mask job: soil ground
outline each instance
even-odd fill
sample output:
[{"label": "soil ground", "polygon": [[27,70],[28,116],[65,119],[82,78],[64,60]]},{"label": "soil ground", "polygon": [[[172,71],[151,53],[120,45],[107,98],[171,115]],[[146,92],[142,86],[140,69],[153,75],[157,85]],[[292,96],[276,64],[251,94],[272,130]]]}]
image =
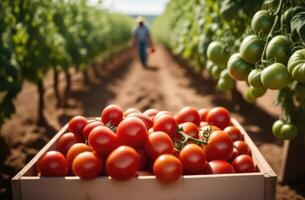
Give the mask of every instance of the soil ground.
[{"label": "soil ground", "polygon": [[[74,115],[99,116],[102,108],[111,103],[117,104],[124,108],[134,107],[143,111],[148,108],[153,108],[175,112],[185,106],[193,106],[197,108],[211,108],[217,106],[225,106],[239,122],[243,125],[273,169],[278,174],[281,166],[282,148],[282,142],[275,139],[271,133],[271,127],[276,118],[273,113],[266,112],[263,108],[234,101],[235,97],[230,94],[223,94],[215,91],[214,82],[194,73],[187,67],[172,56],[163,47],[158,47],[156,52],[149,57],[149,68],[145,69],[141,66],[134,52],[129,50],[119,54],[104,66],[97,65],[97,73],[89,72],[90,83],[85,83],[81,72],[72,71],[72,92],[68,95],[66,105],[60,108],[56,108],[56,101],[52,86],[52,73],[48,74],[45,80],[46,93],[45,98],[46,105],[45,110],[48,126],[37,126],[37,102],[38,98],[36,89],[31,83],[25,83],[21,93],[16,100],[17,110],[16,114],[5,123],[1,131],[0,146],[0,170],[0,199],[11,199],[10,178],[18,172],[56,132],[63,125]],[[278,200],[305,200],[305,182],[294,185],[285,185],[277,184],[276,196]],[[63,93],[65,84],[64,78],[60,77],[60,92]]]}]

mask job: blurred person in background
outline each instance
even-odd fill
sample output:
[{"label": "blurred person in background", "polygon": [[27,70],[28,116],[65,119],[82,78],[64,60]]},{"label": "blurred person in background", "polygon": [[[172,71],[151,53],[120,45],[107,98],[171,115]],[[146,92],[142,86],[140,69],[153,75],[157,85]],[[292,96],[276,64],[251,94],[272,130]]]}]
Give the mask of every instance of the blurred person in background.
[{"label": "blurred person in background", "polygon": [[145,20],[142,16],[140,16],[136,18],[137,25],[134,29],[132,35],[132,43],[133,47],[137,47],[139,56],[141,62],[143,67],[145,68],[149,67],[147,65],[147,53],[148,45],[150,48],[150,52],[152,53],[155,51],[148,27],[144,24]]}]

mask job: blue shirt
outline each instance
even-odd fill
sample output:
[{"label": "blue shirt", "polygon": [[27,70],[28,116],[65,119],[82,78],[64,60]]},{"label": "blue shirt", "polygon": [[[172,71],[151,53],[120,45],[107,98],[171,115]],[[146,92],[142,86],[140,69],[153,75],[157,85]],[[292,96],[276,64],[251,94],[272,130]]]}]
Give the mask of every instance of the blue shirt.
[{"label": "blue shirt", "polygon": [[133,33],[136,38],[137,42],[147,42],[148,40],[149,34],[149,30],[147,26],[143,24],[142,26],[138,25],[135,29],[134,27]]}]

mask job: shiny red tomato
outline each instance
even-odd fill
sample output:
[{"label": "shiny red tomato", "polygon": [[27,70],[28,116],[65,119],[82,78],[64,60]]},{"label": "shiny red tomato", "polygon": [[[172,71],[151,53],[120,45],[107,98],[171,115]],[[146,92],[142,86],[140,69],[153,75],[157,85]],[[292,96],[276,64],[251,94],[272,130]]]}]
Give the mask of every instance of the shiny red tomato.
[{"label": "shiny red tomato", "polygon": [[209,138],[208,144],[206,150],[207,148],[207,154],[208,160],[229,160],[232,155],[233,151],[233,144],[232,140],[229,135],[222,131],[215,131],[213,132],[212,132]]},{"label": "shiny red tomato", "polygon": [[103,167],[103,162],[97,155],[92,152],[90,152],[86,151],[79,154],[74,158],[72,165],[72,170],[75,175],[80,177],[80,179],[89,180],[89,179],[93,179],[100,175],[102,173]]},{"label": "shiny red tomato", "polygon": [[130,108],[128,109],[122,114],[126,117],[133,113],[142,113],[137,109],[134,108]]},{"label": "shiny red tomato", "polygon": [[78,136],[82,137],[82,134],[83,130],[88,123],[87,119],[84,117],[80,116],[76,116],[72,118],[69,122],[68,127],[69,131],[73,133],[78,135]]},{"label": "shiny red tomato", "polygon": [[208,109],[202,108],[203,109],[199,109],[198,111],[200,118],[201,121],[204,122],[206,121],[206,118],[209,111]]},{"label": "shiny red tomato", "polygon": [[71,132],[70,132],[63,134],[58,140],[56,145],[56,149],[62,153],[62,154],[66,155],[67,153],[67,152],[72,145],[76,143],[82,142],[82,139],[77,135]]},{"label": "shiny red tomato", "polygon": [[238,140],[242,140],[243,138],[241,132],[237,127],[233,126],[229,126],[225,128],[224,131],[226,133],[230,136],[233,142]]},{"label": "shiny red tomato", "polygon": [[141,113],[132,113],[127,116],[129,117],[135,117],[141,119],[145,124],[147,129],[149,129],[153,126],[153,122],[152,119],[145,115]]},{"label": "shiny red tomato", "polygon": [[243,141],[238,140],[240,141],[235,141],[233,144],[234,146],[238,151],[240,155],[244,154],[247,155],[251,155],[251,150],[247,144]]},{"label": "shiny red tomato", "polygon": [[221,174],[234,173],[234,169],[231,164],[230,164],[227,162],[223,160],[212,160],[214,161],[210,161],[209,164],[212,170],[213,174]]},{"label": "shiny red tomato", "polygon": [[68,166],[65,158],[63,154],[57,151],[50,151],[46,153],[45,153],[39,161],[38,164],[38,169],[40,173],[41,176],[64,176],[67,174],[68,170]]},{"label": "shiny red tomato", "polygon": [[75,157],[79,154],[83,152],[87,151],[91,152],[92,151],[89,147],[89,146],[83,143],[77,143],[73,145],[72,145],[70,149],[68,150],[66,158],[68,166],[71,168],[72,168],[72,164]]},{"label": "shiny red tomato", "polygon": [[117,135],[108,128],[109,127],[103,126],[97,126],[99,127],[95,127],[90,133],[88,139],[88,143],[91,148],[96,152],[103,157],[105,157],[107,156],[115,149],[120,145],[120,142]]},{"label": "shiny red tomato", "polygon": [[166,133],[172,138],[173,138],[177,131],[177,125],[176,121],[173,116],[165,114],[159,117],[154,121],[153,128],[154,131],[162,131]]},{"label": "shiny red tomato", "polygon": [[206,154],[202,148],[195,144],[188,144],[180,151],[179,158],[182,164],[184,173],[187,174],[202,174],[204,173],[205,165],[207,161],[206,156]]},{"label": "shiny red tomato", "polygon": [[120,146],[111,153],[108,157],[106,163],[106,168],[107,174],[111,176],[112,178],[120,180],[125,180],[135,176],[136,172],[139,170],[140,166],[140,157],[136,150],[135,151],[132,147],[126,146]]},{"label": "shiny red tomato", "polygon": [[107,105],[109,106],[105,107],[101,114],[102,122],[105,124],[110,123],[115,126],[117,126],[123,119],[123,109],[121,107],[111,104],[113,105]]},{"label": "shiny red tomato", "polygon": [[176,118],[178,124],[180,124],[186,122],[192,122],[198,127],[199,127],[201,120],[198,112],[195,108],[189,107],[184,107],[184,108],[180,110],[177,114],[175,118]]},{"label": "shiny red tomato", "polygon": [[199,129],[194,123],[190,122],[185,122],[181,124],[180,123],[179,127],[183,128],[183,132],[192,137],[198,139],[199,137]]},{"label": "shiny red tomato", "polygon": [[218,127],[223,130],[223,129],[231,124],[231,120],[229,111],[226,109],[222,107],[216,107],[210,110],[209,111],[207,115],[206,120],[209,124],[214,125]]},{"label": "shiny red tomato", "polygon": [[129,117],[125,119],[118,125],[116,133],[121,143],[125,144],[126,145],[131,146],[136,148],[142,146],[148,136],[148,131],[146,127],[144,122],[138,118],[134,117]]},{"label": "shiny red tomato", "polygon": [[160,111],[156,109],[151,108],[153,109],[149,109],[143,112],[143,114],[145,114],[147,116],[151,119],[153,119],[155,115]]},{"label": "shiny red tomato", "polygon": [[154,122],[160,117],[164,115],[169,115],[173,117],[174,117],[174,114],[168,111],[160,111],[154,116],[153,120]]},{"label": "shiny red tomato", "polygon": [[169,135],[164,132],[160,131],[156,131],[156,132],[151,133],[146,140],[144,146],[147,153],[150,157],[154,160],[158,157],[163,154],[172,154],[174,151],[174,145],[172,140]]},{"label": "shiny red tomato", "polygon": [[256,171],[253,159],[249,156],[247,155],[239,155],[232,161],[232,165],[236,173],[247,173],[254,172]]},{"label": "shiny red tomato", "polygon": [[228,160],[233,161],[239,154],[239,152],[238,151],[234,146],[233,151],[231,158]]},{"label": "shiny red tomato", "polygon": [[168,183],[169,182],[173,182],[177,180],[181,177],[183,168],[182,165],[181,161],[176,157],[172,155],[168,154],[164,154],[164,155],[159,156],[155,161],[153,165],[153,172],[158,180],[162,182]]},{"label": "shiny red tomato", "polygon": [[100,121],[94,121],[86,125],[84,129],[83,128],[83,132],[82,135],[85,140],[88,140],[89,132],[90,134],[91,130],[98,126],[103,126],[104,124]]}]

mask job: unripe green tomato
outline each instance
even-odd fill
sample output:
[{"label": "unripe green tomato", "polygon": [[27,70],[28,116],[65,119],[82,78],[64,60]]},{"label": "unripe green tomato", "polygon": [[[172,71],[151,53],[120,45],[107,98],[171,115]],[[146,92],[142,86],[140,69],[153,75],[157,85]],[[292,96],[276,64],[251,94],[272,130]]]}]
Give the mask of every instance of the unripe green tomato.
[{"label": "unripe green tomato", "polygon": [[259,36],[253,35],[249,35],[243,40],[240,46],[240,54],[245,61],[251,64],[255,64],[261,60],[261,56],[263,52],[265,42],[257,37]]},{"label": "unripe green tomato", "polygon": [[268,90],[264,87],[258,88],[250,87],[250,89],[249,89],[252,96],[256,98],[263,96],[266,92]]},{"label": "unripe green tomato", "polygon": [[229,74],[227,69],[224,69],[220,74],[220,78],[231,81],[232,79]]},{"label": "unripe green tomato", "polygon": [[243,59],[239,53],[234,53],[230,58],[227,65],[228,71],[230,75],[233,79],[243,81],[247,80],[247,78],[250,72],[253,67],[253,65],[248,63]]},{"label": "unripe green tomato", "polygon": [[281,134],[281,129],[284,124],[285,123],[281,120],[278,120],[274,122],[272,128],[272,132],[275,137],[279,139],[283,139],[283,138]]},{"label": "unripe green tomato", "polygon": [[252,95],[250,90],[247,90],[245,94],[243,96],[245,101],[252,104],[256,102],[256,98],[253,96]]},{"label": "unripe green tomato", "polygon": [[208,74],[212,76],[212,70],[215,65],[210,61],[208,61],[206,66]]},{"label": "unripe green tomato", "polygon": [[235,81],[232,79],[226,79],[228,80],[221,78],[220,78],[217,83],[217,87],[220,91],[225,92],[227,92],[233,89],[235,85]]},{"label": "unripe green tomato", "polygon": [[222,71],[223,70],[219,67],[215,65],[212,69],[211,73],[212,71],[212,77],[217,80],[218,78],[219,80],[220,74]]},{"label": "unripe green tomato", "polygon": [[283,35],[278,35],[271,39],[272,40],[268,43],[266,51],[266,55],[267,59],[271,59],[278,63],[282,63],[282,64],[286,65],[288,61],[290,53],[290,48],[289,48],[291,43],[288,37]]},{"label": "unripe green tomato", "polygon": [[255,69],[251,71],[248,77],[248,81],[251,86],[255,88],[260,88],[264,87],[261,80],[261,76],[262,70],[260,69]]},{"label": "unripe green tomato", "polygon": [[261,76],[261,80],[264,86],[269,89],[278,90],[285,88],[290,82],[291,81],[291,77],[287,69],[283,64],[279,63],[274,63],[263,70]]},{"label": "unripe green tomato", "polygon": [[259,35],[266,36],[270,31],[273,25],[273,18],[271,15],[270,16],[266,10],[261,10],[257,12],[256,12],[252,19],[251,23],[251,27],[254,32]]},{"label": "unripe green tomato", "polygon": [[220,42],[216,41],[214,41],[210,43],[207,49],[207,58],[211,61],[216,65],[223,68],[227,66],[226,65],[228,60],[228,56],[226,52],[224,50],[223,46]]},{"label": "unripe green tomato", "polygon": [[285,124],[281,127],[281,131],[280,131],[283,138],[283,139],[287,140],[291,140],[295,138],[297,134],[297,129],[295,125],[288,123],[289,124]]}]

